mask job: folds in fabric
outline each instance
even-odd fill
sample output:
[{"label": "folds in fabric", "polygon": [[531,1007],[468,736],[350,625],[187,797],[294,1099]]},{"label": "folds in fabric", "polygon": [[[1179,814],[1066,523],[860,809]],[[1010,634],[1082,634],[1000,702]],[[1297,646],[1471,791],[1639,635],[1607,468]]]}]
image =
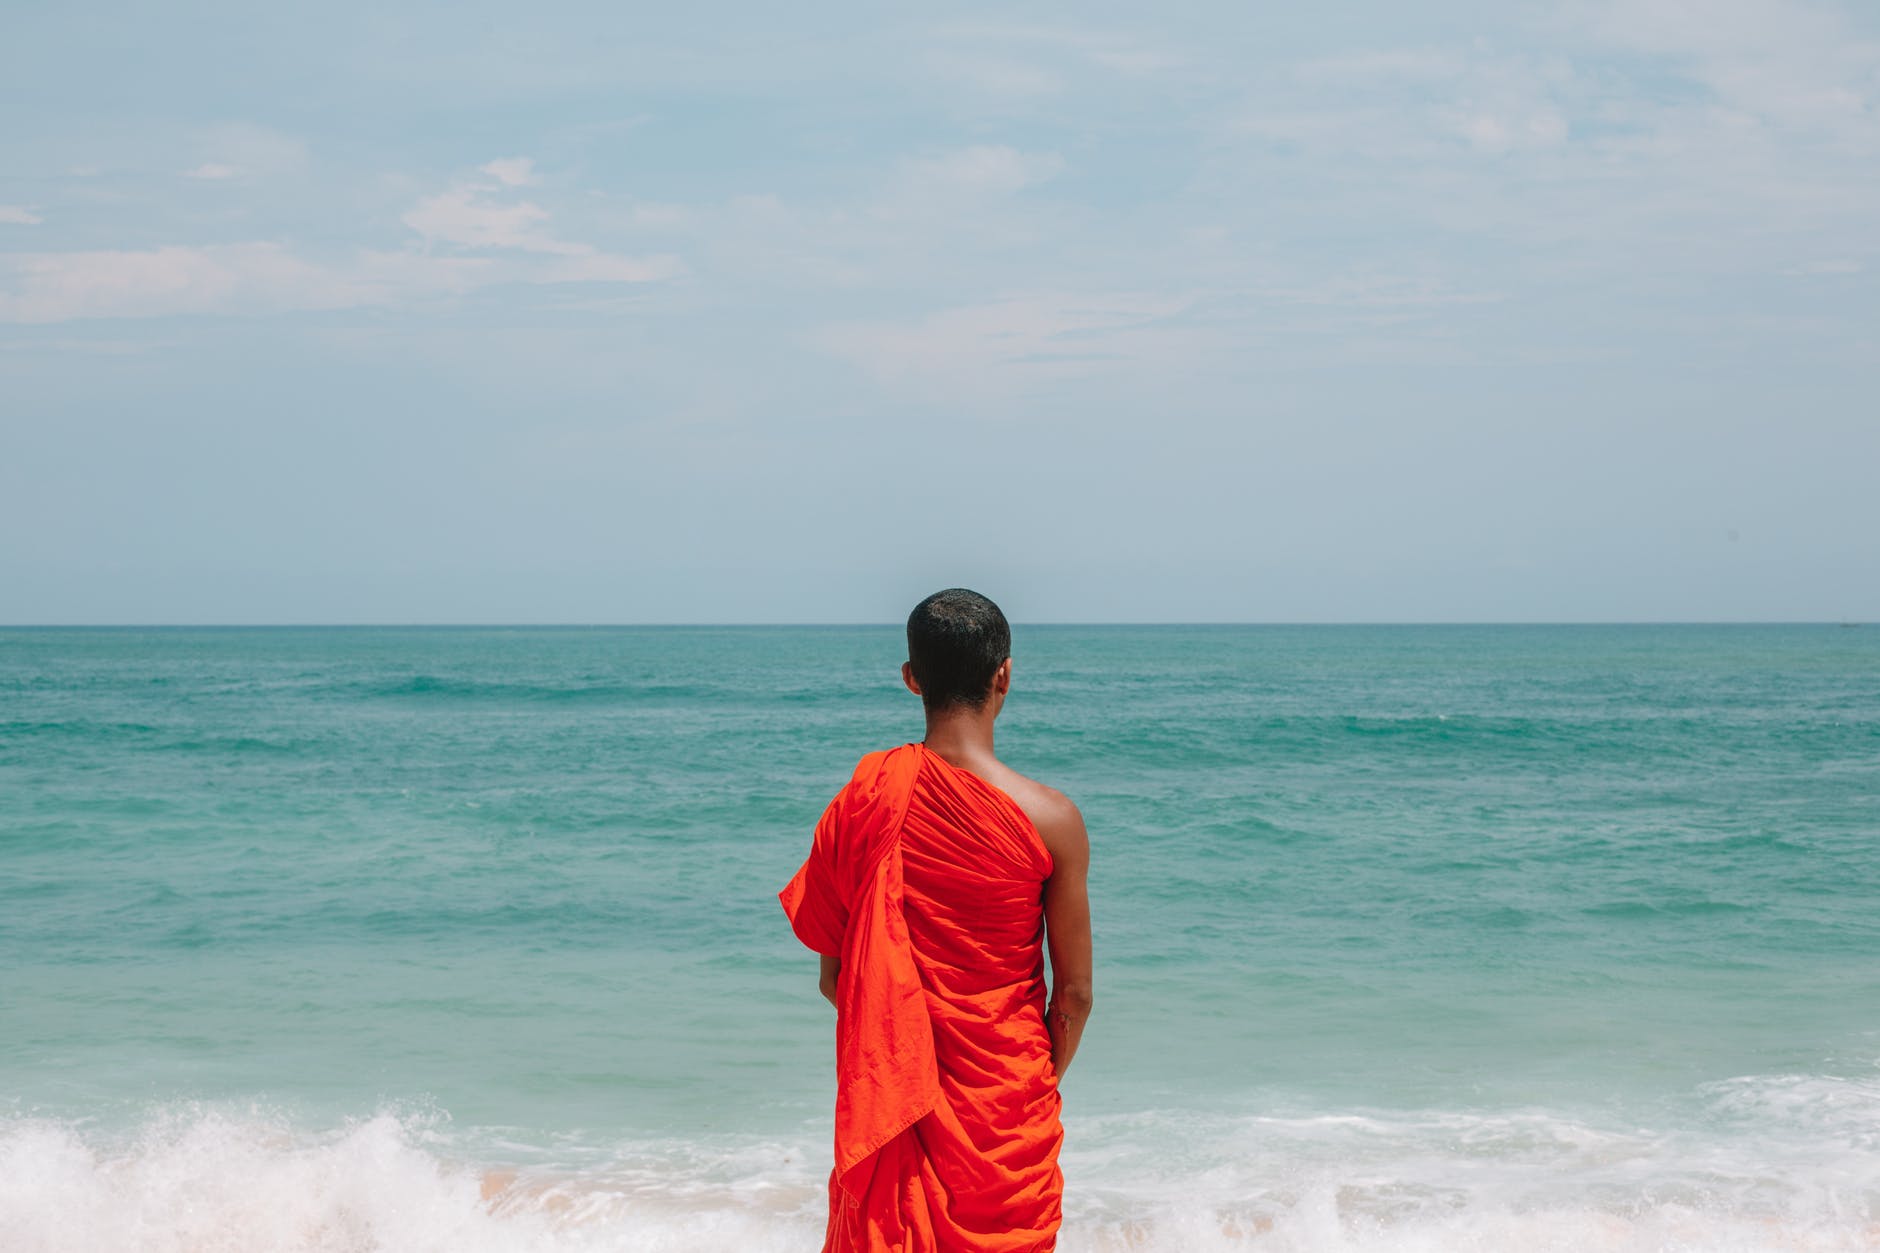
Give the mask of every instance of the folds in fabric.
[{"label": "folds in fabric", "polygon": [[838,981],[836,1177],[850,1195],[859,1195],[866,1185],[862,1169],[878,1149],[933,1108],[939,1096],[932,1030],[925,995],[906,932],[900,836],[920,759],[904,752],[885,752],[864,757],[850,783],[828,807],[818,825],[810,858],[780,895],[798,938],[818,953],[841,958],[843,975]]},{"label": "folds in fabric", "polygon": [[810,856],[780,896],[797,935],[810,949],[842,959],[837,989],[837,1099],[829,1249],[1016,1251],[1051,1247],[1059,1217],[1058,1098],[1043,1015],[1042,889],[1051,861],[1028,817],[1006,794],[915,744],[865,758],[819,822]]}]

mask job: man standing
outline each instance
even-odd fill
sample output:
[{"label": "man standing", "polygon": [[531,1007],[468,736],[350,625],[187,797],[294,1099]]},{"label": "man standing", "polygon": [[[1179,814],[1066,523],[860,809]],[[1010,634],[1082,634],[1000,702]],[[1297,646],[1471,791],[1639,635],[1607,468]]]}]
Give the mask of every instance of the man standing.
[{"label": "man standing", "polygon": [[[1080,813],[1064,795],[1013,772],[993,755],[993,728],[1010,686],[1010,628],[996,604],[972,591],[951,588],[926,598],[909,616],[903,682],[923,700],[927,734],[922,742],[868,755],[822,815],[808,860],[780,895],[798,938],[821,955],[821,989],[838,1009],[835,1152],[825,1253],[1030,1253],[1054,1248],[1061,1212],[1059,1079],[1073,1058],[1092,1002],[1092,947],[1087,894],[1088,840]],[[1052,977],[1047,1003],[1043,950],[1048,947]]]}]

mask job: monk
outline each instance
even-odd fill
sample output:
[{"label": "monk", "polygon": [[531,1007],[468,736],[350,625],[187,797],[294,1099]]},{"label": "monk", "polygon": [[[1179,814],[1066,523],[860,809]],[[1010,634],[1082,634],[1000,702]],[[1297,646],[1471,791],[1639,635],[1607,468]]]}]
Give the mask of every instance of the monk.
[{"label": "monk", "polygon": [[[1060,793],[1018,774],[993,755],[993,730],[1011,681],[1010,630],[998,606],[970,590],[950,589],[926,598],[909,616],[903,682],[924,702],[925,740],[866,756],[819,820],[809,858],[780,895],[797,937],[821,955],[821,991],[837,1007],[835,1148],[824,1253],[1031,1253],[1054,1248],[1061,1215],[1059,1081],[1076,1051],[1093,1000],[1087,833],[1077,808]],[[1047,947],[1052,971],[1048,1001],[1043,970]]]}]

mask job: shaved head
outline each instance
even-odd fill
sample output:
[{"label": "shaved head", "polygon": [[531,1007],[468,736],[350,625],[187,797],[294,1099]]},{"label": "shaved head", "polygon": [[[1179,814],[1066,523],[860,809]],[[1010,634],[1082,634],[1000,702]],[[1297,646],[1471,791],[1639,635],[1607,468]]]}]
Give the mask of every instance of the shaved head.
[{"label": "shaved head", "polygon": [[983,708],[998,667],[1010,656],[1010,628],[1001,610],[990,599],[968,589],[952,588],[932,594],[915,607],[907,621],[908,659],[926,707],[934,710],[956,705]]}]

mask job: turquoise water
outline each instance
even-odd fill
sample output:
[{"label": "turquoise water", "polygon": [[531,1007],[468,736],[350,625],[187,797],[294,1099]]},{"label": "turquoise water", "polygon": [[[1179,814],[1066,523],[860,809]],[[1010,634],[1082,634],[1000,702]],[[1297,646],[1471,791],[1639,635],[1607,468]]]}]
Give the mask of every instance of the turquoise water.
[{"label": "turquoise water", "polygon": [[[899,637],[891,628],[3,630],[0,639],[0,1182],[0,1247],[11,1248],[714,1248],[815,1247],[831,1094],[829,1013],[775,903],[822,806],[862,752],[919,737],[918,704],[898,687]],[[1099,1006],[1067,1092],[1068,1248],[1870,1247],[1880,1206],[1880,629],[1825,626],[1020,628],[1001,755],[1077,799],[1093,834]]]}]

